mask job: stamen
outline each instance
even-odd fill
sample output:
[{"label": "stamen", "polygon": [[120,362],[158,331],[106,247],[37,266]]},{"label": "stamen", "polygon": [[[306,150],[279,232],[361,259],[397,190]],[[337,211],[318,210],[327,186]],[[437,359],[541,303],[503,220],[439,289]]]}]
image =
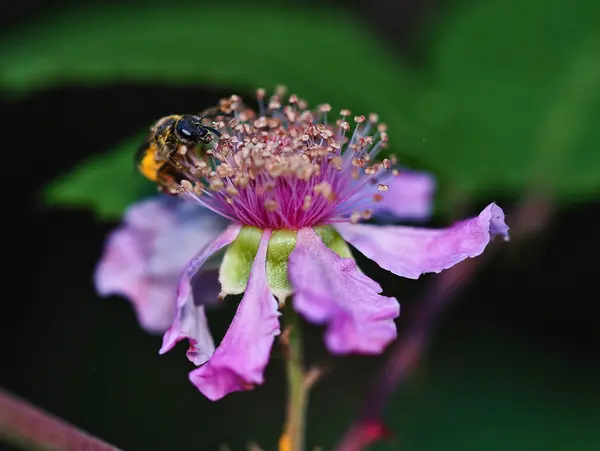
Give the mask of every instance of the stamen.
[{"label": "stamen", "polygon": [[187,191],[193,191],[194,188],[192,183],[188,180],[184,179],[180,182],[182,188],[186,190]]},{"label": "stamen", "polygon": [[326,181],[323,181],[314,186],[314,193],[322,196],[328,200],[331,201],[335,200],[335,196],[333,193],[331,185]]},{"label": "stamen", "polygon": [[[183,193],[216,212],[242,223],[262,228],[299,228],[347,220],[354,222],[371,218],[373,203],[382,201],[382,192],[388,191],[388,185],[378,182],[380,172],[390,170],[395,162],[395,156],[376,163],[375,156],[387,145],[386,125],[377,124],[378,118],[376,114],[350,116],[352,112],[344,109],[340,111],[340,118],[332,125],[327,124],[327,113],[332,110],[329,104],[318,105],[315,110],[309,110],[306,102],[294,94],[285,97],[286,88],[280,87],[265,105],[266,93],[262,88],[256,91],[259,108],[259,114],[246,107],[239,96],[233,95],[219,102],[219,107],[224,113],[233,112],[234,118],[212,124],[221,131],[221,136],[200,153],[195,149],[180,145],[174,165],[184,178],[170,190],[177,194]],[[349,117],[355,121],[352,137],[348,139],[345,135],[351,128]],[[371,135],[368,131],[376,128],[377,132]]]},{"label": "stamen", "polygon": [[309,209],[312,203],[312,196],[308,195],[307,194],[304,198],[302,208],[305,211]]},{"label": "stamen", "polygon": [[272,199],[268,199],[270,200],[265,200],[264,205],[267,210],[267,211],[272,212],[276,211],[278,207],[278,202]]},{"label": "stamen", "polygon": [[193,191],[199,196],[204,194],[204,187],[202,183],[198,181],[194,185]]}]

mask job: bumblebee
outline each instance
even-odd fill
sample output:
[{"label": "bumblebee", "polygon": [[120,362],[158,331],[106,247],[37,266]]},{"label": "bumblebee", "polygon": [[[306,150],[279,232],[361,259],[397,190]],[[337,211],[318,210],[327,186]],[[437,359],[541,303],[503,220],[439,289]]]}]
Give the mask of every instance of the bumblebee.
[{"label": "bumblebee", "polygon": [[[162,187],[173,188],[177,186],[182,179],[186,177],[186,167],[189,167],[190,159],[196,152],[198,146],[209,143],[212,139],[211,134],[220,137],[220,132],[214,128],[203,124],[202,120],[208,117],[225,116],[229,114],[218,111],[216,112],[207,112],[200,116],[196,115],[169,115],[158,120],[151,128],[148,136],[139,149],[137,155],[137,165],[140,172],[148,179],[158,184]],[[191,150],[191,155],[187,152]]]}]

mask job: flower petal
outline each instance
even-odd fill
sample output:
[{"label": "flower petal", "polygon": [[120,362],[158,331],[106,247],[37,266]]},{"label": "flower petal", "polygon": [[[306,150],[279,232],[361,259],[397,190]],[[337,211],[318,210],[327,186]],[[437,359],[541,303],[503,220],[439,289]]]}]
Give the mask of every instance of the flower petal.
[{"label": "flower petal", "polygon": [[206,362],[214,352],[214,343],[208,327],[203,304],[199,303],[193,293],[198,284],[196,278],[203,278],[203,274],[198,272],[211,255],[234,241],[240,230],[240,225],[235,224],[230,226],[190,261],[181,275],[177,289],[177,294],[174,320],[172,326],[164,333],[162,346],[159,353],[164,354],[173,348],[177,342],[187,338],[191,344],[187,354],[188,359],[197,365]]},{"label": "flower petal", "polygon": [[409,220],[425,220],[429,218],[431,214],[433,205],[433,196],[435,189],[435,179],[430,173],[401,170],[398,176],[392,176],[380,182],[388,186],[388,191],[382,194],[381,201],[375,203],[374,213],[378,216],[389,216],[400,219]]},{"label": "flower petal", "polygon": [[142,327],[149,332],[164,332],[173,319],[173,293],[176,288],[179,275],[186,263],[193,255],[194,250],[202,247],[215,237],[225,222],[221,218],[196,204],[164,196],[143,201],[130,207],[125,216],[123,225],[111,233],[107,240],[103,254],[96,268],[94,278],[97,291],[102,297],[115,294],[127,297],[133,304]]},{"label": "flower petal", "polygon": [[298,231],[296,246],[289,259],[288,274],[295,292],[293,303],[295,309],[311,321],[318,324],[327,323],[326,344],[332,353],[341,354],[353,352],[373,354],[382,352],[386,345],[396,338],[396,328],[394,320],[399,314],[399,305],[396,299],[379,295],[382,290],[378,284],[359,271],[354,260],[350,258],[342,258],[326,246],[310,227]]},{"label": "flower petal", "polygon": [[397,226],[378,226],[346,223],[335,225],[342,237],[366,256],[378,263],[381,267],[401,276],[415,279],[424,273],[433,272],[438,273],[468,258],[480,255],[494,235],[501,235],[508,239],[508,227],[504,221],[504,212],[493,202],[481,212],[479,216],[460,222],[446,229],[431,229]]},{"label": "flower petal", "polygon": [[264,231],[256,257],[252,266],[245,294],[239,305],[234,318],[221,343],[210,360],[205,364],[190,373],[190,381],[208,398],[215,401],[230,393],[250,389],[263,382],[263,372],[268,362],[271,348],[275,337],[280,333],[278,303],[270,291],[266,277],[266,255],[270,232]]}]

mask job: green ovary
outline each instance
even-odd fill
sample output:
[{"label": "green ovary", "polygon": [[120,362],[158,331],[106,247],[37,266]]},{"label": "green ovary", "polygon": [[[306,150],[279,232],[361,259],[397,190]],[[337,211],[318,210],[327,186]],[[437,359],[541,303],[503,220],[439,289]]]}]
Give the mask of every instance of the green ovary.
[{"label": "green ovary", "polygon": [[[245,290],[254,258],[257,252],[263,231],[257,228],[245,226],[241,229],[237,238],[228,248],[225,254],[220,269],[219,279],[222,287],[221,295],[240,294]],[[296,244],[296,231],[290,230],[274,230],[271,235],[267,250],[266,275],[270,287],[274,295],[283,302],[287,296],[292,295],[292,289],[287,274],[288,259]],[[330,226],[319,226],[314,228],[315,232],[319,235],[325,245],[342,257],[352,258],[351,252],[348,246],[339,234]]]}]

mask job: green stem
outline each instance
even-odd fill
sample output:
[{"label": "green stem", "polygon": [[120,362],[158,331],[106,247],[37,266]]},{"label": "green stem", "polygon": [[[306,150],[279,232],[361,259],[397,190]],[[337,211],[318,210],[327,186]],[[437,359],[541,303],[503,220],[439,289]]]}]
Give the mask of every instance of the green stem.
[{"label": "green stem", "polygon": [[283,310],[284,322],[286,326],[288,335],[284,344],[288,389],[287,412],[284,430],[279,443],[279,451],[304,451],[305,421],[308,397],[308,391],[305,382],[302,341],[299,319],[289,304]]}]

